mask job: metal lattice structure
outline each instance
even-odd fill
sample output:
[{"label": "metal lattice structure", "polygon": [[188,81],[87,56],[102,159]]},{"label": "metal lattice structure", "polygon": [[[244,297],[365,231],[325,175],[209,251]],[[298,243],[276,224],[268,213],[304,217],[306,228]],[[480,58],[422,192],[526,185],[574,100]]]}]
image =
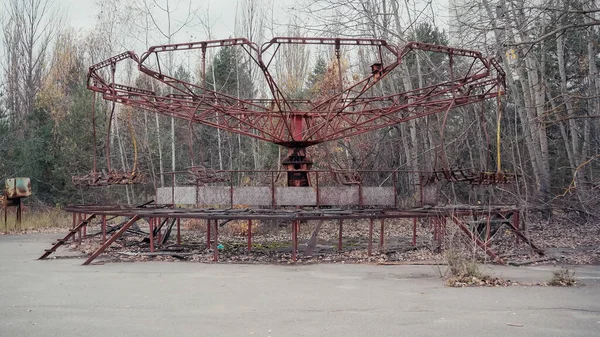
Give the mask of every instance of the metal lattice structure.
[{"label": "metal lattice structure", "polygon": [[[88,205],[70,206],[65,209],[73,214],[73,228],[39,258],[43,260],[71,239],[81,241],[94,218],[101,218],[102,244],[83,264],[89,264],[139,220],[148,219],[150,252],[167,241],[172,229],[176,224],[177,244],[181,244],[180,219],[206,220],[206,249],[212,249],[214,262],[218,260],[219,221],[248,220],[248,250],[252,250],[252,221],[286,221],[292,225],[292,261],[296,261],[300,222],[336,220],[339,226],[338,251],[342,250],[343,220],[369,219],[368,256],[372,255],[374,220],[380,221],[379,250],[384,251],[384,220],[389,219],[412,219],[412,246],[416,245],[418,218],[429,223],[437,249],[441,249],[447,223],[452,223],[497,263],[505,263],[488,245],[500,228],[507,228],[539,254],[544,254],[519,229],[519,209],[513,206],[491,205],[437,207],[437,183],[442,180],[482,185],[510,183],[517,177],[500,171],[499,138],[497,172],[476,172],[466,169],[445,167],[428,172],[390,170],[378,186],[363,186],[363,177],[358,172],[311,170],[312,164],[305,151],[309,146],[351,137],[438,113],[449,113],[452,109],[495,98],[499,100],[505,91],[505,73],[496,61],[475,51],[414,42],[399,47],[378,39],[317,38],[277,37],[262,45],[240,38],[153,46],[140,56],[130,50],[89,67],[88,88],[113,104],[108,123],[106,151],[107,171],[97,172],[97,158],[94,152],[94,169],[91,175],[72,178],[76,185],[98,186],[132,184],[144,181],[144,176],[134,168],[130,173],[112,171],[110,163],[110,129],[116,103],[188,121],[190,126],[199,124],[277,144],[288,149],[287,157],[283,162],[288,186],[275,186],[280,172],[272,170],[252,171],[267,177],[270,185],[263,182],[256,186],[234,186],[235,176],[246,171],[218,171],[202,167],[191,167],[188,171],[172,172],[172,187],[157,187],[154,201],[134,207],[119,205]],[[262,92],[242,97],[239,88],[236,96],[216,87],[213,73],[213,87],[207,84],[207,60],[210,51],[219,48],[233,48],[243,51],[241,58],[252,65],[263,81]],[[309,45],[325,50],[334,56],[325,75],[327,81],[317,90],[307,91],[300,97],[286,89],[285,78],[276,66],[278,60],[286,60],[285,48],[300,48]],[[165,72],[160,55],[193,51],[200,61],[201,75],[196,84]],[[422,56],[437,60],[426,77],[419,75],[418,86],[411,82],[410,64]],[[420,174],[418,187],[400,200],[398,182],[402,174]],[[132,68],[119,65],[128,62],[140,73],[137,87],[120,83],[121,71],[130,72]],[[343,68],[344,51],[363,59],[351,77]],[[125,222],[110,228],[115,233],[107,238],[107,217],[125,217]],[[176,173],[184,173],[191,177],[176,188]],[[176,205],[193,205],[195,208],[177,208]],[[336,186],[327,186],[327,181],[337,182]],[[216,209],[210,205],[221,205],[226,209]],[[236,209],[239,204],[247,205],[242,209]],[[190,136],[190,153],[193,145]]]},{"label": "metal lattice structure", "polygon": [[[411,42],[403,46],[396,46],[378,39],[316,38],[276,37],[261,46],[244,38],[239,38],[153,46],[140,56],[130,51],[117,55],[90,67],[88,77],[88,88],[102,95],[105,100],[142,109],[278,144],[288,149],[288,158],[282,162],[288,170],[288,186],[310,186],[306,172],[313,166],[305,148],[317,144],[353,136],[500,96],[505,92],[505,73],[493,58],[485,58],[480,52],[415,42]],[[318,45],[324,48],[333,48],[337,59],[337,78],[332,88],[302,99],[294,98],[282,89],[272,63],[282,48],[294,45]],[[211,49],[239,47],[262,74],[267,87],[266,97],[236,97],[210,88],[206,84],[206,65],[207,51]],[[448,69],[437,75],[442,79],[413,90],[389,93],[379,90],[378,85],[400,70],[411,54],[425,52],[443,55]],[[202,79],[199,83],[190,83],[169,75],[162,69],[159,56],[164,53],[172,53],[199,50],[201,57]],[[340,55],[342,48],[369,48],[376,59],[369,70],[349,81],[342,78]],[[118,64],[129,60],[135,63],[140,73],[161,83],[167,90],[159,92],[117,83],[115,74]],[[150,66],[151,60],[156,60],[155,69]],[[455,66],[456,59],[460,59],[461,66]],[[92,185],[89,179],[78,179]],[[119,174],[119,184],[124,181]],[[133,172],[134,179],[140,178]]]}]

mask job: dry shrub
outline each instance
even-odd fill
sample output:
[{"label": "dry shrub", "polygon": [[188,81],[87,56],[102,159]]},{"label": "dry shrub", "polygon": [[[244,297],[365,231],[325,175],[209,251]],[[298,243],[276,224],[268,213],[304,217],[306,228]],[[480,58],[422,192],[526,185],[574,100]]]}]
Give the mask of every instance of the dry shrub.
[{"label": "dry shrub", "polygon": [[183,230],[194,231],[206,231],[206,220],[204,219],[182,219],[181,223],[181,227]]},{"label": "dry shrub", "polygon": [[[226,223],[224,227],[220,228],[224,234],[232,236],[246,236],[248,232],[248,220],[234,220]],[[252,228],[253,234],[257,228],[257,222],[253,220]]]},{"label": "dry shrub", "polygon": [[470,261],[464,258],[461,254],[454,250],[448,250],[444,253],[444,257],[448,265],[448,269],[447,272],[449,277],[460,277],[458,278],[467,277],[467,278],[472,277],[482,278],[487,277],[479,269],[478,265],[474,261]]},{"label": "dry shrub", "polygon": [[452,249],[445,251],[444,256],[447,263],[448,267],[444,276],[446,280],[446,285],[453,287],[478,286],[486,286],[497,285],[496,279],[491,278],[490,276],[482,272],[474,261],[467,260],[464,256],[457,251]]},{"label": "dry shrub", "polygon": [[548,285],[553,286],[572,286],[576,285],[576,281],[574,277],[575,273],[571,271],[567,268],[562,268],[561,270],[553,272],[553,276],[548,283]]},{"label": "dry shrub", "polygon": [[37,210],[25,209],[23,211],[23,218],[20,227],[16,222],[16,213],[14,208],[9,208],[8,211],[6,225],[4,222],[4,212],[1,212],[0,227],[4,232],[15,232],[29,230],[37,230],[47,228],[69,228],[72,224],[72,215],[58,208],[45,208]]}]

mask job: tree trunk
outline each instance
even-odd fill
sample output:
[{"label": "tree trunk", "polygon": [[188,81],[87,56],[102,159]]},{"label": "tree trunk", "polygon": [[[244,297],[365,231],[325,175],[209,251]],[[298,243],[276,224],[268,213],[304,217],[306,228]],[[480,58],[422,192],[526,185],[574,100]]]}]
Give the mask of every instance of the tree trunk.
[{"label": "tree trunk", "polygon": [[[115,130],[115,136],[117,139],[119,150],[123,174],[125,174],[129,171],[126,162],[123,149],[122,140],[119,133],[119,124],[118,119],[115,114],[114,122]],[[130,197],[128,185],[125,185],[126,196],[127,200],[127,204],[131,205],[131,197]]]}]

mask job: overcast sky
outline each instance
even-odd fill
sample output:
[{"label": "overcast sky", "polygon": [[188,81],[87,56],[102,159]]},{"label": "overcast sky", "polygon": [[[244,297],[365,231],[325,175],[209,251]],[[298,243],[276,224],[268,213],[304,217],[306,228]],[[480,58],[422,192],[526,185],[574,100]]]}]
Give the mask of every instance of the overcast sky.
[{"label": "overcast sky", "polygon": [[[240,0],[192,0],[192,7],[199,7],[203,9],[200,13],[201,18],[210,22],[212,39],[224,39],[232,37],[236,37],[235,28],[236,11],[239,3],[244,3]],[[93,28],[98,14],[101,9],[98,4],[102,4],[102,0],[50,0],[60,12],[64,13],[64,21],[63,28],[72,26],[82,37]],[[286,35],[285,26],[290,20],[292,8],[299,10],[303,0],[254,0],[264,5],[269,3],[276,7],[266,13],[268,20],[275,20],[278,33],[272,34],[265,31],[265,38],[269,38],[273,35]],[[182,29],[180,33],[172,39],[173,43],[192,41],[200,41],[208,39],[206,31],[202,26]],[[139,52],[145,51],[148,46],[135,36],[128,36],[127,32],[124,32],[120,43],[114,47],[118,50],[132,50]],[[435,16],[436,24],[445,27],[446,12],[445,8],[450,0],[434,0]],[[187,14],[188,0],[169,0],[172,7],[180,5],[174,16],[174,21],[183,20]],[[150,34],[149,45],[163,44],[167,42],[156,30]],[[119,4],[123,6],[137,0],[120,0]],[[156,10],[158,20],[164,19],[165,15]],[[408,3],[412,6],[422,1],[427,4],[429,2],[422,0],[417,0]],[[4,56],[4,46],[0,42],[0,57]],[[421,18],[426,20],[431,18],[431,11],[427,11],[428,15]],[[159,4],[163,4],[168,0],[156,0]],[[4,6],[0,6],[0,11],[4,10]],[[467,0],[452,0],[456,1],[469,1]],[[0,0],[1,4],[5,0]],[[153,0],[148,0],[150,4]]]},{"label": "overcast sky", "polygon": [[[209,16],[212,25],[212,33],[215,39],[221,39],[235,36],[234,30],[236,10],[239,0],[192,0],[192,6],[198,6],[204,9],[208,9],[208,13],[203,12],[202,17]],[[53,0],[64,10],[71,26],[78,30],[90,29],[94,24],[96,16],[98,12],[98,8],[95,0]],[[298,8],[300,0],[253,0],[265,3],[273,3],[276,8],[274,10],[274,18],[279,24],[284,24],[288,21],[290,8],[294,7]],[[450,0],[434,0],[433,3],[436,13],[436,24],[442,27],[446,27],[447,15],[446,8]],[[172,6],[180,2],[180,7],[184,8],[188,5],[188,0],[170,0]],[[195,40],[205,40],[204,32],[199,32],[198,36]],[[189,40],[189,35],[193,35],[193,32],[189,32],[183,38]],[[123,5],[124,4],[134,0],[122,0]],[[156,0],[160,3],[164,3],[167,0]],[[183,15],[184,11],[179,10],[179,15]],[[452,0],[455,1],[469,1],[467,0]]]},{"label": "overcast sky", "polygon": [[[200,14],[205,18],[208,17],[212,26],[213,39],[222,39],[235,36],[234,30],[235,26],[235,17],[238,0],[192,0],[192,7],[199,6],[205,10]],[[94,0],[55,0],[65,12],[71,26],[77,30],[86,30],[93,27],[99,9]],[[291,0],[274,0],[277,14],[277,19],[281,20],[283,15],[286,11],[285,5],[294,2]],[[179,2],[180,5],[175,17],[182,19],[185,14],[184,10],[188,4],[188,0],[171,0],[171,5],[174,6]],[[204,31],[200,31],[194,36],[195,40],[204,40],[206,37]],[[195,33],[188,31],[179,38],[189,40],[190,36]],[[122,3],[126,3],[132,0],[122,0]],[[166,0],[158,0],[159,3],[164,3]]]}]

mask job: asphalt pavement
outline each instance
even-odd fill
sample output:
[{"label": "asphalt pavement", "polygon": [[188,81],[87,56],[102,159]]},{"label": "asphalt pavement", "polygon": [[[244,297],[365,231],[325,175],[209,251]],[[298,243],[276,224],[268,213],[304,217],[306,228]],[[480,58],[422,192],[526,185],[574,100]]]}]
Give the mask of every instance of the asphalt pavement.
[{"label": "asphalt pavement", "polygon": [[[370,336],[600,336],[600,266],[581,266],[572,268],[582,286],[561,288],[534,286],[447,288],[439,277],[436,268],[429,266],[393,266],[329,264],[301,266],[212,264],[173,262],[108,263],[103,265],[81,266],[82,258],[56,259],[41,261],[35,260],[59,235],[32,234],[19,236],[0,236],[0,336],[59,336],[63,337],[152,336]],[[526,283],[547,281],[560,266],[518,267],[482,266],[482,270],[492,275]]]}]

